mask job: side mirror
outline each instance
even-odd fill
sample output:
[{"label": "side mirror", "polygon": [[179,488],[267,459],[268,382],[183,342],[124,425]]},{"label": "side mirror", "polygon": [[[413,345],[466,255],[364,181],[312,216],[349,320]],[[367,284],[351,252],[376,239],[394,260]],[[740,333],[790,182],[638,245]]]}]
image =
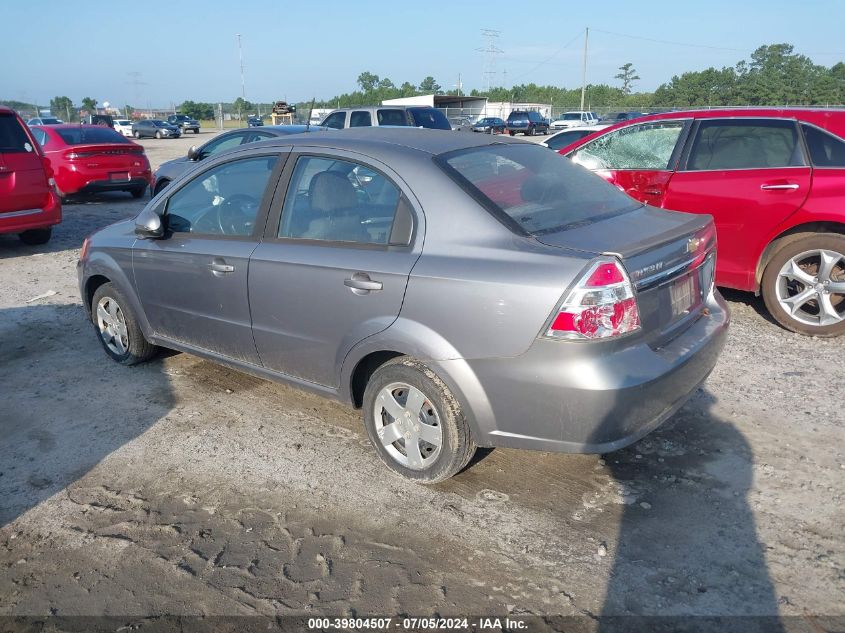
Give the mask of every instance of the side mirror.
[{"label": "side mirror", "polygon": [[198,150],[196,146],[191,146],[188,151],[187,156],[188,160],[194,161],[198,160],[199,156],[199,154]]},{"label": "side mirror", "polygon": [[153,210],[149,209],[145,209],[135,218],[135,235],[142,239],[157,239],[163,237],[164,233],[164,225],[161,216]]}]

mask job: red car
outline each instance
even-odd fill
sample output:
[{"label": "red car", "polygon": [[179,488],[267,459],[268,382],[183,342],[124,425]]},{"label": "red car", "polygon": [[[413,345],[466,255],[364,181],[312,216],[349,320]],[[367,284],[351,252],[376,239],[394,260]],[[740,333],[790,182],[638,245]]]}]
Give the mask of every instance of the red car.
[{"label": "red car", "polygon": [[52,173],[49,162],[22,119],[10,108],[0,106],[0,233],[17,233],[23,242],[29,244],[44,244],[50,239],[52,226],[61,222],[61,203],[51,184]]},{"label": "red car", "polygon": [[664,113],[626,121],[568,145],[559,152],[600,175],[641,202],[666,209],[713,215],[720,244],[715,279],[720,286],[761,293],[772,316],[789,330],[817,336],[835,336],[845,333],[845,110],[773,109],[729,109]]},{"label": "red car", "polygon": [[152,176],[149,162],[142,146],[133,142],[109,127],[96,125],[63,124],[47,126],[35,126],[31,128],[36,140],[40,143],[54,170],[54,177],[59,195],[63,197],[77,193],[92,193],[106,191],[126,191],[136,198],[142,197],[150,184]]}]

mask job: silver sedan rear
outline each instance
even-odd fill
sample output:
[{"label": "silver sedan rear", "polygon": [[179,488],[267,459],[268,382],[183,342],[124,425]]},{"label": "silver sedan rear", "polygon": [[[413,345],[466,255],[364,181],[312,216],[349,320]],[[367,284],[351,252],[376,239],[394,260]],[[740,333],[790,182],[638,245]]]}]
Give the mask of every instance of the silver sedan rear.
[{"label": "silver sedan rear", "polygon": [[648,433],[683,404],[712,370],[725,338],[729,312],[712,283],[717,244],[711,218],[644,207],[589,172],[546,149],[520,141],[416,129],[364,129],[275,139],[212,156],[155,197],[134,221],[116,224],[87,239],[78,267],[81,294],[106,353],[117,362],[131,364],[151,359],[159,346],[193,353],[259,376],[308,389],[362,408],[365,428],[385,465],[404,476],[422,482],[442,481],[464,468],[478,446],[504,446],[557,451],[604,452],[621,448]]}]

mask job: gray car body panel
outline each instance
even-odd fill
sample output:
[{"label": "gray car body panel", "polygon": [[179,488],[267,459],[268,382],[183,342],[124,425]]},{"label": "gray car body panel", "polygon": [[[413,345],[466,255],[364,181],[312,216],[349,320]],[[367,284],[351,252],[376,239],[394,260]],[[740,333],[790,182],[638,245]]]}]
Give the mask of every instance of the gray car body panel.
[{"label": "gray car body panel", "polygon": [[[656,342],[645,331],[600,342],[550,340],[538,337],[562,296],[601,249],[619,251],[633,258],[671,244],[707,224],[707,220],[658,210],[632,208],[631,218],[605,220],[599,236],[591,236],[588,227],[537,239],[512,233],[435,165],[432,156],[458,148],[524,141],[428,130],[365,128],[270,140],[227,151],[203,161],[204,169],[253,152],[287,152],[310,154],[326,153],[360,162],[385,172],[410,200],[415,220],[414,236],[409,247],[360,248],[273,239],[286,185],[284,169],[262,204],[269,220],[263,234],[246,241],[256,249],[227,246],[223,238],[213,255],[250,258],[246,306],[257,345],[237,353],[221,353],[221,345],[198,334],[193,340],[176,340],[156,331],[146,313],[150,305],[139,301],[129,253],[137,242],[125,223],[95,234],[87,260],[79,265],[80,287],[83,293],[92,274],[114,278],[132,303],[145,334],[154,343],[198,354],[262,377],[280,380],[353,404],[352,376],[362,360],[372,353],[393,352],[418,357],[440,376],[460,402],[478,445],[586,452],[613,450],[640,438],[682,405],[711,371],[724,341],[730,316],[716,289],[709,290],[701,312],[690,316],[671,335]],[[342,285],[343,277],[358,270],[397,285],[396,293],[380,305],[371,296],[356,296]],[[185,174],[147,206],[160,211],[166,199],[198,173]],[[333,323],[325,314],[341,305],[357,306],[350,318]],[[296,281],[274,286],[274,266],[282,261]],[[243,314],[222,316],[243,333],[248,330]],[[188,305],[200,305],[201,284],[187,291]],[[322,268],[333,273],[314,277],[311,268]],[[276,334],[289,338],[282,345],[272,339]],[[149,253],[152,241],[138,248]],[[385,263],[392,258],[402,261],[401,265]],[[334,325],[337,332],[319,332]]]}]

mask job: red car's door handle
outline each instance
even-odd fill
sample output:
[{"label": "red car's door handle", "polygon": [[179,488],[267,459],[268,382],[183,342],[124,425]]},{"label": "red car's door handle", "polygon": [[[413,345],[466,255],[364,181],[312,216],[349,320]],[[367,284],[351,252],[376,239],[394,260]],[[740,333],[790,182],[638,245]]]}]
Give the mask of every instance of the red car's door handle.
[{"label": "red car's door handle", "polygon": [[800,185],[796,183],[784,183],[780,184],[762,184],[760,187],[761,190],[796,190],[800,188]]},{"label": "red car's door handle", "polygon": [[652,195],[654,196],[663,195],[663,190],[658,188],[648,188],[643,190],[643,193],[647,195]]}]

